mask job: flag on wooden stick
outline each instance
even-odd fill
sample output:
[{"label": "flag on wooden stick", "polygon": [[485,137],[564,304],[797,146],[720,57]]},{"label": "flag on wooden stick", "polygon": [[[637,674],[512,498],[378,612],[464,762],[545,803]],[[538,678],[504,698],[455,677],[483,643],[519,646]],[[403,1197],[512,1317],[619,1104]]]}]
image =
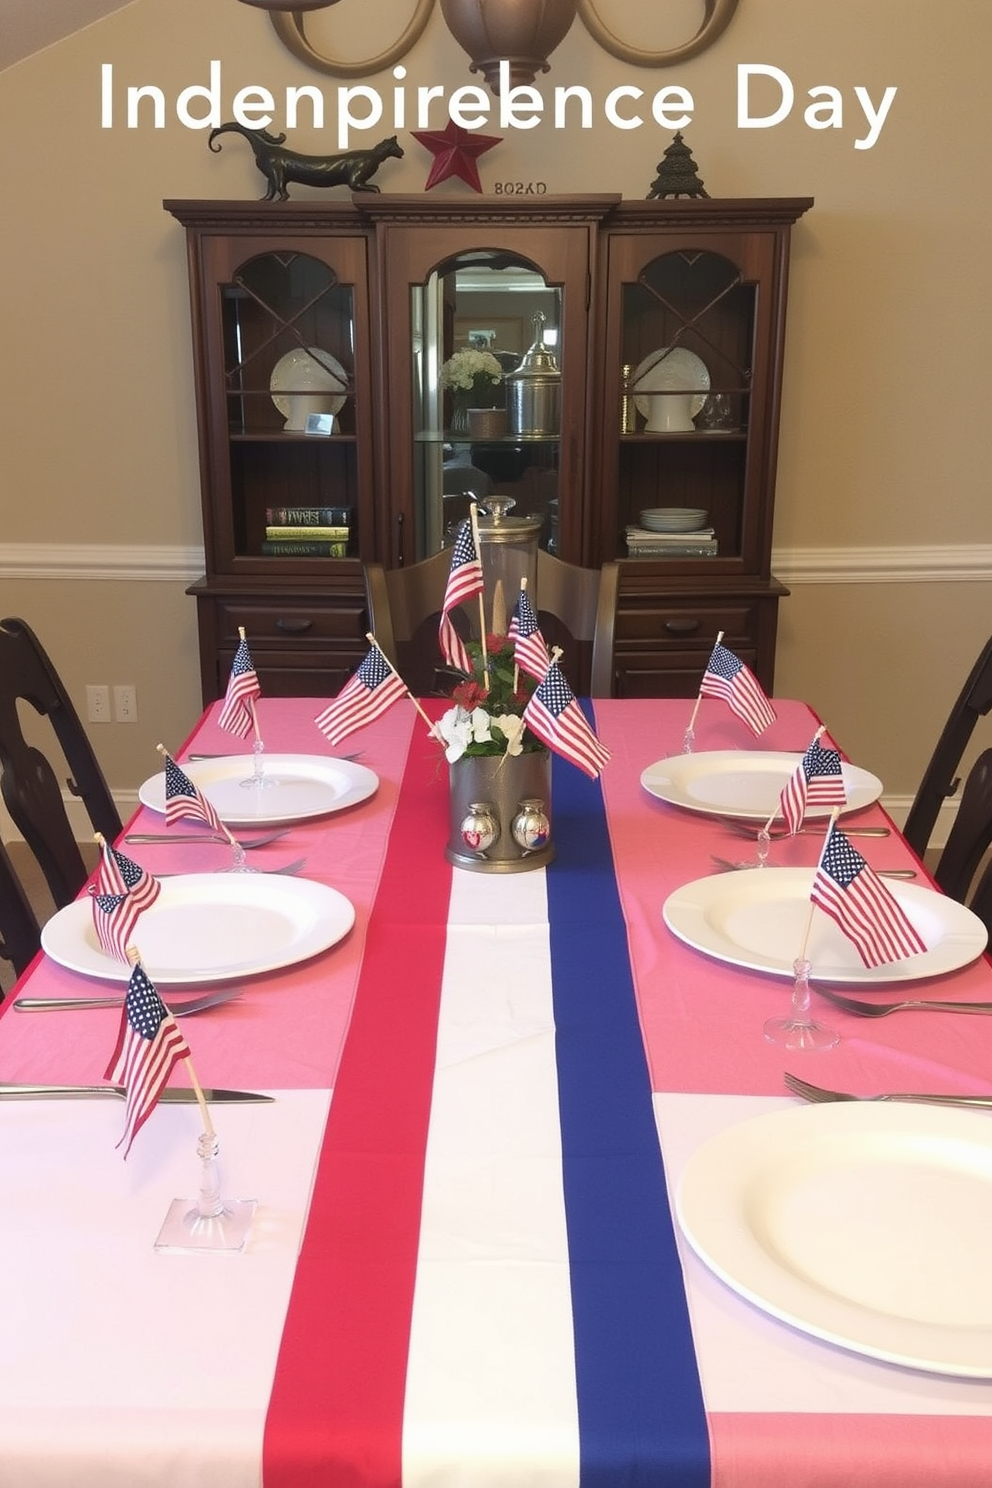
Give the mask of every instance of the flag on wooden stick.
[{"label": "flag on wooden stick", "polygon": [[539,682],[544,678],[550,663],[548,648],[541,631],[538,620],[526,588],[521,586],[520,594],[509,625],[508,638],[513,642],[515,664],[522,670]]},{"label": "flag on wooden stick", "polygon": [[450,612],[464,601],[482,593],[484,585],[482,567],[470,519],[465,519],[459,528],[452,551],[451,565],[444,595],[439,632],[440,647],[447,663],[460,671],[471,675],[473,668],[467,650],[451,619]]},{"label": "flag on wooden stick", "polygon": [[231,835],[224,826],[215,808],[163,747],[159,745],[165,761],[165,804],[167,825],[173,825],[177,820],[188,819],[201,822],[230,840]]},{"label": "flag on wooden stick", "polygon": [[591,729],[555,659],[550,662],[545,674],[523,712],[524,722],[547,746],[576,765],[592,778],[597,778],[611,755]]},{"label": "flag on wooden stick", "polygon": [[701,683],[700,694],[724,699],[736,715],[743,720],[757,737],[776,719],[775,711],[750,668],[718,641],[711,654]]},{"label": "flag on wooden stick", "polygon": [[404,683],[387,661],[379,648],[373,645],[358,669],[344,686],[336,698],[314,719],[317,726],[335,748],[350,734],[381,715],[408,691]]},{"label": "flag on wooden stick", "polygon": [[826,912],[855,945],[866,967],[872,968],[927,951],[926,943],[886,884],[872,869],[833,822],[828,832],[810,894],[811,901]]},{"label": "flag on wooden stick", "polygon": [[116,1046],[105,1077],[115,1083],[124,1085],[126,1093],[125,1130],[117,1146],[125,1145],[125,1159],[136,1134],[152,1112],[175,1064],[190,1055],[189,1046],[174,1017],[167,1009],[153,984],[138,960],[133,967],[123,1008]]},{"label": "flag on wooden stick", "polygon": [[261,690],[246,638],[242,629],[238,647],[234,656],[225,697],[217,721],[220,727],[231,733],[246,738],[256,724],[252,704],[254,700],[261,696]]},{"label": "flag on wooden stick", "polygon": [[820,728],[781,792],[779,807],[790,834],[795,834],[801,826],[807,807],[812,805],[839,806],[846,804],[847,796],[840,755],[837,750],[823,747],[818,741],[824,729]]}]

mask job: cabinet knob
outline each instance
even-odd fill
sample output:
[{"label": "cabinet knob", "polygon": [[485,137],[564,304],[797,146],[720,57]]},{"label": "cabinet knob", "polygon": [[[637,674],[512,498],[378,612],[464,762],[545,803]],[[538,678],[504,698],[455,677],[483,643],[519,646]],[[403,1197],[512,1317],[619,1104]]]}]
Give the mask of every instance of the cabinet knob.
[{"label": "cabinet knob", "polygon": [[275,629],[291,634],[303,634],[312,628],[313,620],[301,618],[292,619],[276,618],[275,623]]},{"label": "cabinet knob", "polygon": [[695,633],[699,628],[700,620],[690,617],[679,619],[670,619],[665,621],[663,629],[674,635],[689,635]]}]

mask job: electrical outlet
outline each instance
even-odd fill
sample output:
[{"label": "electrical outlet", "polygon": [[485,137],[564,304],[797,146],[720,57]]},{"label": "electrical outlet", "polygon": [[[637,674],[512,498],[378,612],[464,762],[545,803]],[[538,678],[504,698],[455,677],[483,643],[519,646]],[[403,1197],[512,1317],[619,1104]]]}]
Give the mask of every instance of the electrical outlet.
[{"label": "electrical outlet", "polygon": [[113,690],[115,720],[119,723],[137,723],[137,713],[136,688],[131,683],[124,685],[114,685]]},{"label": "electrical outlet", "polygon": [[87,715],[88,721],[96,723],[109,723],[111,719],[110,692],[108,685],[86,685]]}]

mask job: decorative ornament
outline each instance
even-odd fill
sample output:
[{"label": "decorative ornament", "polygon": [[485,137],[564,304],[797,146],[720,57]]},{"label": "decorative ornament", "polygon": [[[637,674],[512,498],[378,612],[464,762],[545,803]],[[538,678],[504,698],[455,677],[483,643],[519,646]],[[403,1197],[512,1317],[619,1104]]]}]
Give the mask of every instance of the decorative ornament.
[{"label": "decorative ornament", "polygon": [[286,133],[274,134],[265,129],[251,130],[237,122],[226,122],[212,130],[208,138],[208,148],[216,154],[222,148],[216,141],[218,136],[227,133],[239,133],[249,142],[257,167],[266,179],[267,189],[263,200],[288,200],[288,183],[297,183],[320,187],[345,186],[353,192],[379,193],[380,188],[370,179],[386,158],[402,158],[404,153],[395,135],[381,141],[370,149],[357,149],[327,156],[304,154],[285,147]]},{"label": "decorative ornament", "polygon": [[458,177],[478,193],[483,191],[476,162],[477,158],[501,142],[502,138],[471,132],[450,120],[443,130],[410,131],[414,138],[432,153],[434,159],[425,186],[425,192],[448,178]]},{"label": "decorative ornament", "polygon": [[510,82],[513,86],[532,83],[537,74],[549,72],[548,57],[569,31],[576,14],[575,0],[502,0],[501,4],[493,5],[490,0],[438,0],[450,33],[471,59],[471,73],[482,72],[491,91],[498,96],[500,60],[508,61]]},{"label": "decorative ornament", "polygon": [[[532,82],[538,71],[549,71],[547,56],[566,34],[576,14],[594,40],[610,55],[631,65],[652,68],[680,64],[709,48],[728,26],[739,0],[704,0],[702,25],[688,41],[673,48],[658,50],[634,46],[613,33],[597,12],[596,0],[440,0],[440,6],[452,35],[472,57],[472,71],[483,70],[492,87],[493,61],[508,60],[514,84]],[[329,8],[339,0],[241,0],[268,13],[279,40],[294,56],[320,71],[339,77],[363,78],[389,69],[409,52],[421,37],[435,8],[436,0],[416,0],[414,12],[400,35],[374,57],[351,61],[321,54],[307,37],[304,22],[307,11]]]},{"label": "decorative ornament", "polygon": [[684,142],[682,132],[676,132],[671,145],[664,152],[664,159],[657,165],[657,175],[648,193],[648,199],[658,199],[666,197],[680,197],[709,198],[700,178],[690,149]]}]

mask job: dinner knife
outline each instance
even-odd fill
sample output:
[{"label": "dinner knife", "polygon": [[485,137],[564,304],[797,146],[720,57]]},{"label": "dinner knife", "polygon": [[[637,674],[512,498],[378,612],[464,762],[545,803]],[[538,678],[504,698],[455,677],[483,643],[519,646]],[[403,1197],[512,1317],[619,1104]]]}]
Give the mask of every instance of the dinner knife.
[{"label": "dinner knife", "polygon": [[[125,1087],[117,1085],[25,1084],[0,1084],[0,1099],[40,1099],[112,1097],[122,1099],[126,1097]],[[208,1103],[266,1103],[274,1101],[274,1097],[256,1092],[218,1088],[203,1088],[203,1095]],[[157,1098],[162,1102],[188,1104],[197,1102],[197,1093],[190,1087],[166,1087]]]},{"label": "dinner knife", "polygon": [[[126,997],[123,993],[117,996],[101,997],[38,997],[19,997],[14,1000],[13,1007],[21,1012],[52,1010],[73,1010],[95,1008],[122,1007]],[[192,998],[172,998],[167,996],[162,999],[169,1011],[179,1017],[218,1006],[241,995],[241,988],[237,987]]]}]

